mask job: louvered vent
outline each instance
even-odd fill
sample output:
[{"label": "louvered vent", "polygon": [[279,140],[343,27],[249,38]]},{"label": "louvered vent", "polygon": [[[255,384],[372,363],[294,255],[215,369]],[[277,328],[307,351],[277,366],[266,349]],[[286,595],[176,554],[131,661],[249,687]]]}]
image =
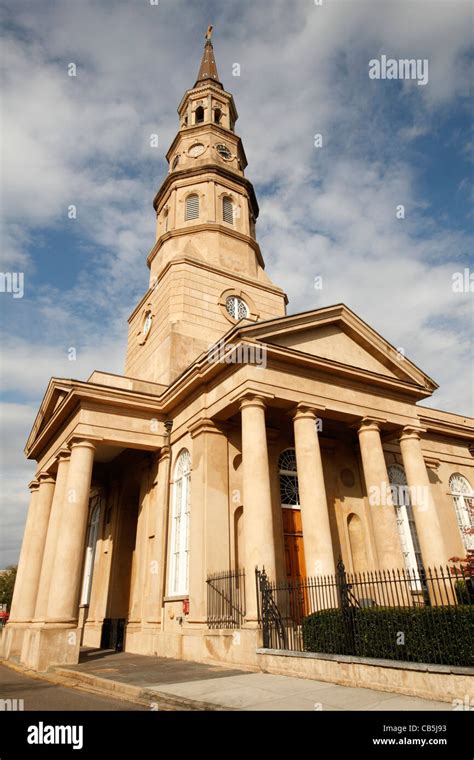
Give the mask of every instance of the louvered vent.
[{"label": "louvered vent", "polygon": [[190,220],[199,218],[199,199],[198,195],[194,194],[189,196],[186,200],[185,216],[185,220]]}]

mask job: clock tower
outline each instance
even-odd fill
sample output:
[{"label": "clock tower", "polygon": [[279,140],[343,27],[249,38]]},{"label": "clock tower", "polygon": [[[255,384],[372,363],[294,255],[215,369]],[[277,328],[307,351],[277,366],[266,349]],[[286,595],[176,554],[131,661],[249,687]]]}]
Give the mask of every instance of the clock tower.
[{"label": "clock tower", "polygon": [[255,234],[258,206],[253,187],[244,174],[247,162],[242,142],[234,130],[238,116],[232,95],[224,90],[217,71],[209,27],[198,76],[193,88],[185,93],[178,108],[179,130],[166,155],[170,170],[154,199],[153,205],[156,213],[156,241],[147,259],[150,272],[150,288],[129,318],[129,335],[125,375],[168,385],[202,353],[207,351],[239,320],[258,321],[286,315],[286,293],[273,284],[265,272],[263,259]]}]

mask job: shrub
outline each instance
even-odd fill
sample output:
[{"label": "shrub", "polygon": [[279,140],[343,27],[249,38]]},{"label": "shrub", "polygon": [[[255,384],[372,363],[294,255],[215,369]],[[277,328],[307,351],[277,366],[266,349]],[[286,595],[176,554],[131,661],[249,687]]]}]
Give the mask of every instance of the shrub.
[{"label": "shrub", "polygon": [[351,608],[351,616],[345,626],[341,609],[324,610],[306,617],[303,622],[303,647],[305,651],[344,654],[395,660],[465,666],[474,665],[474,611],[471,605],[460,605],[455,607],[425,607],[405,608],[389,607]]}]

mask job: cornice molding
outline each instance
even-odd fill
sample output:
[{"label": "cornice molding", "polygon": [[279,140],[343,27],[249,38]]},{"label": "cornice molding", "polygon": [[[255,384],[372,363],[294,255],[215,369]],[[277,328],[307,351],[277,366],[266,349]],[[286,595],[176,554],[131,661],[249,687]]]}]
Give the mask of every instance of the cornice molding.
[{"label": "cornice molding", "polygon": [[244,275],[220,268],[184,254],[176,258],[171,259],[160,272],[154,285],[148,290],[127,319],[129,324],[143,307],[153,292],[172,267],[183,264],[188,264],[215,274],[219,274],[231,278],[235,282],[241,282],[244,286],[251,287],[272,293],[278,296],[283,296],[286,305],[288,302],[288,297],[281,288],[271,283],[267,283],[247,277]]},{"label": "cornice molding", "polygon": [[191,177],[202,176],[203,181],[205,181],[205,174],[211,174],[218,175],[243,187],[247,190],[253,215],[257,220],[259,212],[259,208],[254,189],[253,184],[244,176],[234,172],[222,166],[212,163],[175,171],[168,174],[154,198],[153,203],[153,207],[156,211],[161,198],[167,191],[169,186],[181,179]]},{"label": "cornice molding", "polygon": [[[169,231],[160,236],[151,250],[146,261],[148,268],[151,268],[152,262],[163,246],[167,241],[173,238],[185,236],[199,232],[205,232],[209,231],[222,233],[247,244],[253,249],[257,257],[258,262],[263,270],[265,265],[258,242],[252,237],[236,230],[230,227],[228,228],[219,222],[206,222],[186,227],[180,227]],[[223,271],[221,267],[218,271]]]}]

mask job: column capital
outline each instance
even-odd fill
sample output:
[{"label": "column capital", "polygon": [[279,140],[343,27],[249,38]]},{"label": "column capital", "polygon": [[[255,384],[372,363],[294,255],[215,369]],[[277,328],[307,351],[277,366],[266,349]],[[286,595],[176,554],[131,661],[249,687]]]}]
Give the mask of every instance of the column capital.
[{"label": "column capital", "polygon": [[416,425],[416,424],[404,426],[400,435],[399,438],[400,441],[407,440],[420,440],[423,433],[426,432],[426,429]]},{"label": "column capital", "polygon": [[251,407],[258,407],[263,409],[267,406],[265,397],[254,393],[249,393],[239,398],[239,402],[240,410]]},{"label": "column capital", "polygon": [[58,462],[66,460],[70,458],[71,454],[71,453],[70,449],[66,448],[61,448],[56,455],[56,459]]},{"label": "column capital", "polygon": [[96,442],[86,437],[78,436],[72,438],[69,444],[71,451],[75,448],[87,448],[95,450],[96,446]]},{"label": "column capital", "polygon": [[314,420],[316,420],[321,413],[325,411],[326,407],[321,405],[315,406],[305,402],[300,402],[293,411],[293,420],[307,418]]},{"label": "column capital", "polygon": [[363,432],[371,431],[380,433],[383,423],[387,421],[383,418],[371,417],[367,416],[357,422],[354,426],[359,434]]},{"label": "column capital", "polygon": [[168,445],[163,445],[157,455],[157,461],[160,462],[164,461],[166,459],[170,459],[171,453],[171,447]]},{"label": "column capital", "polygon": [[31,480],[29,484],[28,485],[29,490],[33,493],[33,492],[38,490],[40,485],[38,480],[36,478],[32,480]]},{"label": "column capital", "polygon": [[223,432],[213,420],[207,418],[203,418],[194,423],[189,427],[189,431],[192,439],[204,433],[208,433],[212,434],[223,435]]},{"label": "column capital", "polygon": [[55,480],[50,473],[46,471],[43,471],[38,474],[36,478],[39,483],[40,486],[45,483],[55,484]]}]

